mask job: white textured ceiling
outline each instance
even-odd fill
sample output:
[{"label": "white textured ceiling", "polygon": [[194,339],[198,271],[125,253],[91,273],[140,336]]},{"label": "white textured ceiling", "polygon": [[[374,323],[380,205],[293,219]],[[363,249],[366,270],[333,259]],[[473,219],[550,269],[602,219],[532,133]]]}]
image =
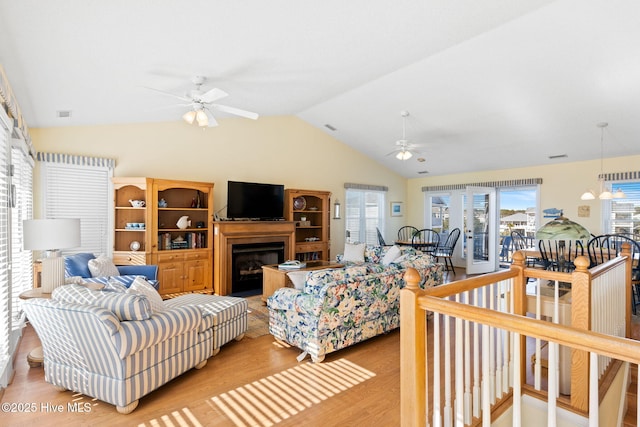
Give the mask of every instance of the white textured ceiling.
[{"label": "white textured ceiling", "polygon": [[[47,127],[179,120],[185,109],[167,107],[175,101],[144,86],[180,93],[188,91],[193,75],[205,75],[209,80],[204,89],[218,87],[231,94],[220,103],[257,112],[262,116],[294,114],[406,177],[443,174],[594,159],[600,157],[600,131],[595,124],[607,121],[605,154],[609,157],[640,153],[640,2],[629,0],[457,0],[349,0],[308,1],[298,0],[195,1],[161,0],[0,0],[0,58],[29,127]],[[407,138],[424,154],[403,162],[387,155],[402,136],[402,110],[410,111],[406,123]],[[72,110],[72,118],[56,118],[58,110]],[[563,154],[569,157],[550,161],[549,156]]]}]

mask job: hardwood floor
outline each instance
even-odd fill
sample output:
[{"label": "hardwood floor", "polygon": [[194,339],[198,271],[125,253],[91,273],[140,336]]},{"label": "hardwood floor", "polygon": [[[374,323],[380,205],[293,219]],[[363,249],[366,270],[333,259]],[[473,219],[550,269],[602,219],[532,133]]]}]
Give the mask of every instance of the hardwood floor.
[{"label": "hardwood floor", "polygon": [[[74,426],[108,426],[121,425],[144,426],[264,426],[276,424],[280,426],[385,425],[400,425],[399,400],[399,330],[380,336],[344,350],[332,353],[320,364],[311,364],[308,358],[300,364],[296,360],[300,350],[292,348],[283,348],[276,344],[270,335],[229,343],[200,370],[191,370],[140,400],[138,408],[129,415],[118,415],[114,406],[68,392],[59,392],[45,382],[43,368],[29,368],[26,359],[27,352],[40,343],[32,328],[27,327],[16,363],[16,376],[2,398],[2,403],[35,403],[35,411],[30,413],[2,413],[0,425],[15,426],[37,426],[59,424]],[[86,413],[71,413],[67,405],[75,403],[91,403]],[[61,409],[55,413],[51,411],[59,405]]]},{"label": "hardwood floor", "polygon": [[[1,398],[3,404],[35,404],[35,412],[9,413],[5,411],[0,415],[0,426],[35,426],[61,424],[72,426],[199,426],[348,426],[365,425],[400,426],[400,403],[399,330],[375,338],[328,355],[322,364],[312,364],[307,357],[302,363],[297,363],[298,349],[281,347],[268,335],[229,343],[200,370],[191,370],[140,400],[138,408],[129,415],[118,414],[114,406],[68,392],[58,392],[51,385],[44,382],[43,368],[29,368],[26,359],[27,353],[39,344],[38,338],[29,325],[25,330],[16,362],[16,376]],[[449,281],[465,278],[464,269],[458,268],[456,277],[451,274],[444,280]],[[84,403],[89,403],[85,413],[71,412],[69,407],[85,408]],[[636,323],[633,336],[639,336]]]}]

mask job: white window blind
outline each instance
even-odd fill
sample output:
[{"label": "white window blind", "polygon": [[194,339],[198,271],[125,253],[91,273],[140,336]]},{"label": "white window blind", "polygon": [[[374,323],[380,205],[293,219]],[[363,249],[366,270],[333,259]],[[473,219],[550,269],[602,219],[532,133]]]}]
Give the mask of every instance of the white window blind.
[{"label": "white window blind", "polygon": [[53,155],[49,153],[38,153],[37,158],[41,162],[43,185],[44,208],[42,217],[54,219],[65,218],[80,218],[81,228],[81,247],[61,250],[63,254],[69,254],[83,252],[90,252],[96,254],[110,254],[112,246],[111,220],[112,192],[111,178],[112,174],[112,168],[97,159],[60,155]]},{"label": "white window blind", "polygon": [[619,189],[625,193],[626,198],[622,199],[614,199],[603,201],[603,218],[605,223],[603,229],[607,233],[614,233],[634,235],[640,235],[640,181],[608,181],[607,186],[615,192]]},{"label": "white window blind", "polygon": [[10,228],[9,193],[10,183],[8,167],[10,130],[9,121],[4,111],[0,109],[0,377],[1,387],[6,381],[6,372],[11,369],[10,364],[10,341],[12,324],[11,320],[12,300],[12,290],[10,286],[11,275],[10,266],[10,255],[9,234]]},{"label": "white window blind", "polygon": [[20,327],[22,318],[21,302],[19,294],[33,287],[33,263],[32,250],[23,250],[23,221],[33,217],[33,161],[29,155],[26,145],[22,140],[12,140],[11,159],[13,167],[12,185],[14,194],[11,211],[11,233],[12,249],[11,253],[12,271],[12,317],[15,327]]},{"label": "white window blind", "polygon": [[345,221],[346,228],[348,235],[348,242],[362,242],[373,245],[378,245],[377,229],[378,227],[383,234],[384,232],[383,226],[384,222],[385,191],[366,189],[346,188]]}]

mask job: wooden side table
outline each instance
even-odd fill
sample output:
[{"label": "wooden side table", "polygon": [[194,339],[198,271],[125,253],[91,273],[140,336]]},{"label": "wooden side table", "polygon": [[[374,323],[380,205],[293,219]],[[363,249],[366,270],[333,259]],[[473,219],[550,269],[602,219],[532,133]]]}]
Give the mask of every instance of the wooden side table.
[{"label": "wooden side table", "polygon": [[[41,366],[44,360],[42,345],[31,350],[27,357],[27,361],[30,367],[37,367]],[[20,299],[28,300],[34,298],[44,298],[48,299],[51,298],[51,293],[46,293],[39,287],[22,292],[19,296]]]},{"label": "wooden side table", "polygon": [[306,267],[292,270],[290,269],[279,269],[277,264],[262,266],[263,274],[263,288],[262,301],[266,303],[267,298],[271,295],[278,289],[284,287],[294,287],[287,274],[287,273],[293,271],[308,271],[329,268],[341,268],[345,265],[330,261],[306,261]]}]

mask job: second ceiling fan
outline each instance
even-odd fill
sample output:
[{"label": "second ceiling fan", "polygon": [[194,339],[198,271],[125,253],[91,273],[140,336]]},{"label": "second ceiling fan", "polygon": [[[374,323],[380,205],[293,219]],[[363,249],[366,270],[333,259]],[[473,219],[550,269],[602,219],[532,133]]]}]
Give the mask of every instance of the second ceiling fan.
[{"label": "second ceiling fan", "polygon": [[406,119],[409,115],[409,111],[401,111],[402,123],[402,139],[396,141],[395,144],[397,148],[393,151],[387,154],[387,155],[395,154],[396,159],[404,161],[410,159],[414,153],[419,154],[423,154],[418,151],[416,151],[417,145],[410,143],[406,136]]}]

